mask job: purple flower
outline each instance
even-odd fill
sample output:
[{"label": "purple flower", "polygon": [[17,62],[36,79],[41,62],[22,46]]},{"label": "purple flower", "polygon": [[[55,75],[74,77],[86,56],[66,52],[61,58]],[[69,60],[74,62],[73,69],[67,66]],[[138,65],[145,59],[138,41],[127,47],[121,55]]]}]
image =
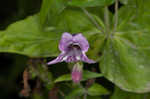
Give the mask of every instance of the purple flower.
[{"label": "purple flower", "polygon": [[88,59],[88,58],[85,53],[88,51],[89,45],[88,41],[86,39],[81,33],[73,35],[72,35],[69,33],[66,32],[64,33],[63,34],[59,44],[59,49],[61,52],[61,54],[55,59],[47,63],[50,64],[48,65],[53,64],[64,61],[67,62],[74,62],[81,61],[89,63],[96,63],[92,60]]},{"label": "purple flower", "polygon": [[72,70],[72,79],[74,83],[79,83],[81,81],[82,77],[82,66],[78,65],[79,64],[75,64]]}]

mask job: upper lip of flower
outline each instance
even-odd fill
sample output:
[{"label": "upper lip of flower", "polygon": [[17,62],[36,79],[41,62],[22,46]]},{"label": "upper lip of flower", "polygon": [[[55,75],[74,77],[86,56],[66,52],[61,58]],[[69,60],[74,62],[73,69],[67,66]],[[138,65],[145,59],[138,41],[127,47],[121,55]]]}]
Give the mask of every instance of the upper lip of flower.
[{"label": "upper lip of flower", "polygon": [[85,53],[86,52],[88,51],[89,45],[88,41],[86,39],[81,33],[74,35],[69,34],[69,33],[66,32],[64,33],[63,34],[59,44],[59,50],[63,52],[54,60],[48,63],[49,64],[53,64],[64,61],[69,62],[75,62],[80,60],[88,63],[96,63],[92,60],[88,59],[88,58]]}]

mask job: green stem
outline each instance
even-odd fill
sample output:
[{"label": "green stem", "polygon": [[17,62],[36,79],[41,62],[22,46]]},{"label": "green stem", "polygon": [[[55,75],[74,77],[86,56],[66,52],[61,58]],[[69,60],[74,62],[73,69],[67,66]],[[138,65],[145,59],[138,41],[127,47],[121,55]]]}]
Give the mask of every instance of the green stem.
[{"label": "green stem", "polygon": [[87,99],[87,93],[84,93],[84,99]]},{"label": "green stem", "polygon": [[85,8],[81,8],[83,11],[93,23],[93,25],[94,23],[96,27],[103,32],[104,32],[101,26],[99,26],[99,25],[95,19],[93,17]]},{"label": "green stem", "polygon": [[110,31],[110,28],[109,23],[110,25],[109,20],[109,11],[107,6],[105,6],[104,9],[104,20],[106,28],[105,32],[108,38],[108,36]]},{"label": "green stem", "polygon": [[81,83],[79,83],[79,87],[84,90],[84,92],[83,99],[87,99],[87,89],[83,87]]},{"label": "green stem", "polygon": [[115,0],[115,19],[114,28],[114,32],[116,32],[118,23],[118,0]]}]

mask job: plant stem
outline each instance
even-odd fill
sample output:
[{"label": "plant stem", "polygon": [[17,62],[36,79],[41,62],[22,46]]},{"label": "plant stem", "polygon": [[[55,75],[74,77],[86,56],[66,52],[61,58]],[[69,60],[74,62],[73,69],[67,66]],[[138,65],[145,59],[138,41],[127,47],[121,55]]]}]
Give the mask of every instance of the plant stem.
[{"label": "plant stem", "polygon": [[118,0],[115,0],[115,19],[114,28],[114,32],[116,32],[118,23]]},{"label": "plant stem", "polygon": [[87,93],[84,93],[84,95],[83,99],[87,99]]},{"label": "plant stem", "polygon": [[92,16],[85,8],[81,8],[83,11],[93,23],[93,25],[94,23],[96,27],[103,32],[104,32],[102,28],[101,29],[101,25],[100,27],[99,24],[97,22]]},{"label": "plant stem", "polygon": [[108,7],[106,5],[104,8],[104,20],[106,28],[105,32],[106,32],[107,37],[108,37],[110,25],[109,27],[109,14]]}]

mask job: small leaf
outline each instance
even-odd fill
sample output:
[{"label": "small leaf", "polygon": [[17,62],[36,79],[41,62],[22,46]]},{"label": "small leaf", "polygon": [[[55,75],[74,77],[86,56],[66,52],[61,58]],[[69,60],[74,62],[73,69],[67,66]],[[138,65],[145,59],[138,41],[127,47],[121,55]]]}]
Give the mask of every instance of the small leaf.
[{"label": "small leaf", "polygon": [[103,75],[99,73],[87,71],[85,70],[83,73],[83,77],[82,81],[94,78],[102,77]]},{"label": "small leaf", "polygon": [[69,95],[64,98],[66,99],[75,99],[75,97],[80,96],[84,94],[84,89],[80,88],[78,88],[74,89],[70,94],[69,92]]},{"label": "small leaf", "polygon": [[57,78],[56,77],[55,83],[58,82],[66,81],[70,81],[71,79],[71,74],[66,74],[61,76]]},{"label": "small leaf", "polygon": [[109,94],[109,91],[99,84],[95,83],[89,88],[88,89],[88,94],[91,96],[96,96]]},{"label": "small leaf", "polygon": [[[102,74],[88,71],[84,71],[83,73],[83,77],[82,81],[83,81],[93,78],[102,77]],[[55,80],[55,83],[64,81],[68,81],[73,80],[71,78],[71,74],[67,74],[63,75],[59,77]]]}]

